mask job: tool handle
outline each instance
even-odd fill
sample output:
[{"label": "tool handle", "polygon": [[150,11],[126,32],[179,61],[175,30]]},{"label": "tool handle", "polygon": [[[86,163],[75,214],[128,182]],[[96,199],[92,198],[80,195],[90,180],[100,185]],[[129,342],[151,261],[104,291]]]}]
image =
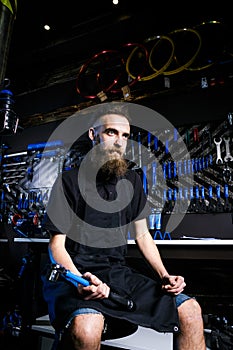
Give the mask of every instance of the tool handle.
[{"label": "tool handle", "polygon": [[[119,294],[112,291],[110,291],[109,295],[109,299],[117,304],[121,306],[129,311],[133,311],[135,308],[135,303],[130,299],[120,295]],[[68,270],[66,270],[63,275],[64,275],[65,278],[70,281],[77,286],[78,283],[82,284],[84,286],[89,286],[90,284],[90,282],[86,279],[81,276],[74,274]]]}]

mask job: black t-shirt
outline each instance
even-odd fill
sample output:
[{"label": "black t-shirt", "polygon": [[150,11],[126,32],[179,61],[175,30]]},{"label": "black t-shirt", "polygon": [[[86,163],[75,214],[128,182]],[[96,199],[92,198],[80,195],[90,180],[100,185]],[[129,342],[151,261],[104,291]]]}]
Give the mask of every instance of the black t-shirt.
[{"label": "black t-shirt", "polygon": [[143,189],[142,182],[140,176],[136,171],[129,169],[123,177],[116,177],[104,182],[101,176],[97,176],[96,184],[92,183],[88,174],[81,181],[81,186],[79,185],[80,181],[78,177],[79,167],[64,172],[59,175],[54,184],[46,210],[47,215],[44,221],[45,228],[53,234],[65,234],[71,239],[81,244],[99,248],[104,247],[120,246],[127,243],[127,239],[129,232],[133,239],[134,234],[132,230],[132,222],[149,216],[149,207],[147,203],[147,198]]}]

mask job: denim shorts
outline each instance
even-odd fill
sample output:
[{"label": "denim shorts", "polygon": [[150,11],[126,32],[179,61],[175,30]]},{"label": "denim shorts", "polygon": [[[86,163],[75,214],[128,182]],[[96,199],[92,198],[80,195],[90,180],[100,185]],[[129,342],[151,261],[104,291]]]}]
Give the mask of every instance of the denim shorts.
[{"label": "denim shorts", "polygon": [[[90,308],[80,308],[76,310],[71,314],[71,315],[68,322],[67,323],[65,327],[66,328],[68,328],[70,325],[74,317],[81,314],[100,314],[102,313],[94,309]],[[191,297],[185,294],[181,293],[180,294],[176,296],[176,306],[178,307],[185,301],[189,299],[191,299]]]},{"label": "denim shorts", "polygon": [[192,297],[189,296],[185,294],[181,293],[177,295],[176,298],[176,306],[179,307],[183,302],[192,298]]},{"label": "denim shorts", "polygon": [[69,319],[65,327],[66,328],[68,328],[70,325],[74,317],[81,314],[100,314],[102,313],[94,309],[90,308],[80,308],[76,310],[71,314]]}]

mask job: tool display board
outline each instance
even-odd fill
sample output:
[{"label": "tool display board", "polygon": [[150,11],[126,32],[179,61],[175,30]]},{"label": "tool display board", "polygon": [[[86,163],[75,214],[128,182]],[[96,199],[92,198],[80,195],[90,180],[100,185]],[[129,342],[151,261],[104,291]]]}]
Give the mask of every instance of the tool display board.
[{"label": "tool display board", "polygon": [[[126,157],[129,161],[129,166],[140,174],[142,179],[144,188],[153,214],[159,212],[160,216],[187,214],[232,213],[233,199],[233,127],[232,114],[230,111],[224,120],[175,128],[171,130],[157,130],[155,135],[145,130],[133,129],[128,144]],[[77,165],[88,150],[88,142],[76,142],[68,151],[61,140],[54,140],[49,144],[43,141],[35,144],[29,144],[24,151],[12,153],[2,145],[1,151],[0,174],[0,221],[9,223],[20,237],[46,237],[48,232],[44,232],[41,225],[52,186],[58,174],[65,169],[68,170]],[[188,158],[181,152],[178,135],[186,147]],[[187,236],[192,236],[192,227],[188,228]],[[161,229],[155,225],[151,227],[152,230]],[[185,181],[190,174],[192,181]]]}]

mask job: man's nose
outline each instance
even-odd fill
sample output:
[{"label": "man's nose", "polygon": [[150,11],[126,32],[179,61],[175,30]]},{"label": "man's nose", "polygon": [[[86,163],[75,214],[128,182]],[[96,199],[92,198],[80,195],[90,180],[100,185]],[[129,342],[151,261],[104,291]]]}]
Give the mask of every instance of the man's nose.
[{"label": "man's nose", "polygon": [[117,136],[115,140],[115,144],[119,146],[122,146],[124,144],[124,140],[123,137],[119,136]]}]

